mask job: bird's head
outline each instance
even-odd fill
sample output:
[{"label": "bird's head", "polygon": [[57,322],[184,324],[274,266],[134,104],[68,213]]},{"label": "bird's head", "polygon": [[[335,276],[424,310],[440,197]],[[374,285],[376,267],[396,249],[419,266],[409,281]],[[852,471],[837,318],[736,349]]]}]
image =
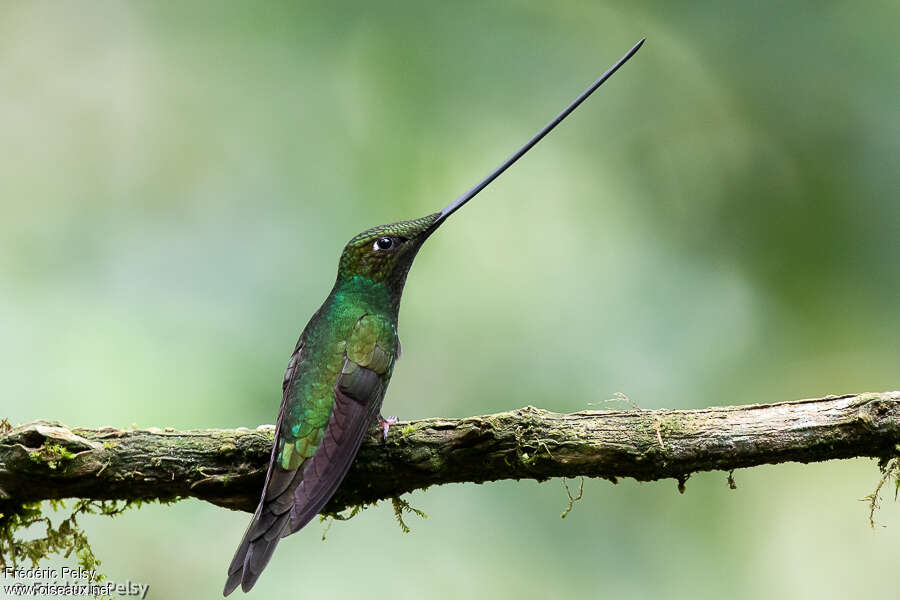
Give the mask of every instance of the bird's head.
[{"label": "bird's head", "polygon": [[419,249],[440,222],[441,213],[434,213],[421,218],[373,227],[353,237],[344,248],[339,263],[338,282],[351,282],[355,280],[363,280],[378,284],[383,284],[396,293],[401,292],[408,272]]}]

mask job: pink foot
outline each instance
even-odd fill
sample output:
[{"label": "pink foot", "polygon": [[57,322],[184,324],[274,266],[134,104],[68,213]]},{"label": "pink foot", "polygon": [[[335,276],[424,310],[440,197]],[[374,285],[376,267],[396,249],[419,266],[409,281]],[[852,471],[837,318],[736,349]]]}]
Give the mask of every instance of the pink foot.
[{"label": "pink foot", "polygon": [[383,439],[386,440],[390,426],[398,422],[398,416],[392,416],[386,417],[379,416],[378,421],[379,426],[383,428]]}]

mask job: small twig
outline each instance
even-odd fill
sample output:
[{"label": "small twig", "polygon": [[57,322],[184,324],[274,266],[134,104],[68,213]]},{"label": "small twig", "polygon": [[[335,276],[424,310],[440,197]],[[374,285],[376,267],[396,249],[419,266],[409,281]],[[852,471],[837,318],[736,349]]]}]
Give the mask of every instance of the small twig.
[{"label": "small twig", "polygon": [[[611,398],[604,400],[604,403],[622,402],[625,403],[635,410],[642,410],[638,404],[634,402],[624,393],[620,392],[613,393],[613,398]],[[588,403],[589,406],[593,406],[593,403]]]},{"label": "small twig", "polygon": [[560,516],[560,518],[565,519],[572,510],[576,502],[582,499],[583,495],[584,481],[584,477],[581,477],[579,489],[577,496],[573,496],[564,476],[562,480],[564,486],[569,500],[568,506]]},{"label": "small twig", "polygon": [[734,468],[728,472],[727,481],[727,483],[729,487],[729,489],[734,490],[738,489],[737,488],[735,480],[733,476],[734,472]]},{"label": "small twig", "polygon": [[107,460],[102,467],[96,474],[96,477],[99,477],[105,469],[109,466],[110,462],[111,461]]},{"label": "small twig", "polygon": [[[900,478],[900,459],[894,458],[883,464],[883,473],[874,491],[870,494],[859,500],[869,504],[869,522],[872,529],[876,528],[875,527],[874,513],[880,508],[879,496],[882,488],[887,481],[892,477]],[[897,491],[895,488],[895,502],[897,498]],[[897,488],[900,489],[900,484]]]},{"label": "small twig", "polygon": [[541,444],[548,455],[552,460],[556,460],[553,456],[548,447],[545,441],[541,440],[540,443]]},{"label": "small twig", "polygon": [[654,422],[654,429],[656,434],[656,438],[658,442],[661,449],[665,452],[665,447],[663,443],[661,432],[661,421],[657,418]]},{"label": "small twig", "polygon": [[323,520],[327,522],[323,530],[321,540],[324,541],[326,540],[327,534],[331,528],[335,520],[333,517],[323,517]]}]

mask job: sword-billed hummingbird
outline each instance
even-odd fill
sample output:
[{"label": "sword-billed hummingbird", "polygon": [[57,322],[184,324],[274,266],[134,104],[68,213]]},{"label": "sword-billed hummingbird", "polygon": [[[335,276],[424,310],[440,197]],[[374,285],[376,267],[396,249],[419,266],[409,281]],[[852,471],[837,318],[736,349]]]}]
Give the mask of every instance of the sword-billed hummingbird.
[{"label": "sword-billed hummingbird", "polygon": [[260,502],[229,567],[224,593],[227,597],[239,584],[246,593],[252,588],[271,557],[280,539],[300,530],[324,507],[345,477],[367,431],[377,422],[383,424],[385,437],[391,420],[380,417],[381,404],[400,350],[397,329],[399,305],[407,274],[421,245],[451,215],[521,157],[574,110],[642,46],[643,38],[544,128],[488,176],[441,211],[420,218],[371,228],[353,237],[343,249],[333,290],[305,327],[292,354],[283,379],[283,396],[275,432],[275,439]]}]

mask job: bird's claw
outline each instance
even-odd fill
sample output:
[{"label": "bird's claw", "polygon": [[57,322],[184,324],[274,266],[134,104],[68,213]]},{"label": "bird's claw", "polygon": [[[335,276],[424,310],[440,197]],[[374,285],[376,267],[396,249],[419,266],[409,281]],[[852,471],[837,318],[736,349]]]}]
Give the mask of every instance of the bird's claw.
[{"label": "bird's claw", "polygon": [[397,416],[393,416],[385,417],[379,416],[378,421],[379,426],[383,429],[383,440],[386,441],[388,433],[390,426],[398,422],[399,420]]}]

